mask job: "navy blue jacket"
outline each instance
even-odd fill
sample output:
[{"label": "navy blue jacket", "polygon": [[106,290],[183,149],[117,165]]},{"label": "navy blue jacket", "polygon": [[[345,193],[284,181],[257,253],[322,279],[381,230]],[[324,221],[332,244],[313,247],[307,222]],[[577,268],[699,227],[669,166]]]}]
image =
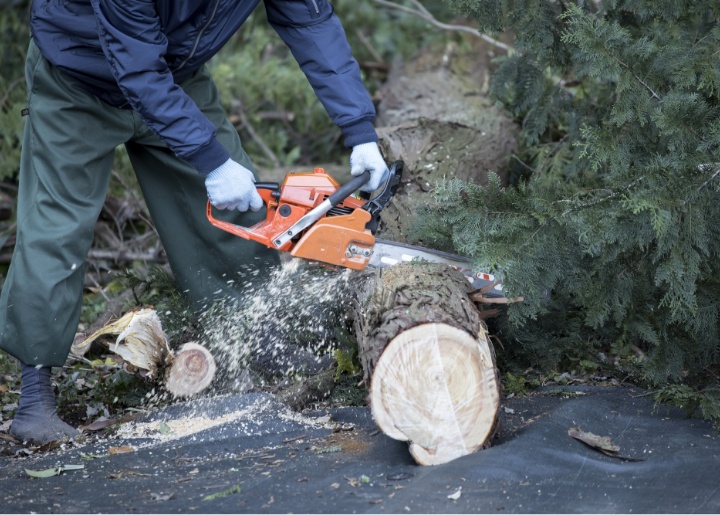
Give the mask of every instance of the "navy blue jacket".
[{"label": "navy blue jacket", "polygon": [[[177,84],[189,77],[207,62],[230,38],[258,5],[259,0],[35,0],[32,5],[31,28],[34,40],[46,59],[79,81],[82,86],[112,106],[134,109],[148,126],[180,157],[190,162],[204,176],[226,161],[230,155],[215,137],[215,128]],[[378,139],[372,124],[376,112],[361,79],[358,65],[352,55],[343,29],[328,0],[264,0],[269,21],[290,49],[334,123],[340,128],[348,147]]]}]

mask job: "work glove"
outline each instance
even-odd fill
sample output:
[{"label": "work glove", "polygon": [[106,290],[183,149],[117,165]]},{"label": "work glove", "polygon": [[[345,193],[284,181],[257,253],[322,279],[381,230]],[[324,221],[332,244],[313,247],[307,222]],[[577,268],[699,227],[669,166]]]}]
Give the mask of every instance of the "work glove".
[{"label": "work glove", "polygon": [[372,192],[376,190],[388,179],[389,171],[376,142],[371,142],[354,146],[350,157],[351,173],[354,177],[360,175],[368,169],[371,175],[369,180],[360,190],[368,192]]},{"label": "work glove", "polygon": [[263,207],[263,201],[254,185],[254,177],[251,171],[229,158],[225,163],[208,174],[205,180],[207,194],[211,204],[219,209],[231,209],[241,211],[251,210],[256,212]]}]

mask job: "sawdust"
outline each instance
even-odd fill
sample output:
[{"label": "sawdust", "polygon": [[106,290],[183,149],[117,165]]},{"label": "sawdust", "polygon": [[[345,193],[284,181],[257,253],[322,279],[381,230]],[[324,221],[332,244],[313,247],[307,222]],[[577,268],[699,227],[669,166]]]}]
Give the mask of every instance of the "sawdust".
[{"label": "sawdust", "polygon": [[180,418],[175,420],[146,422],[144,423],[129,423],[122,426],[117,433],[117,437],[122,439],[145,438],[162,441],[172,440],[192,435],[211,428],[227,423],[243,419],[249,414],[249,408],[214,418],[210,418],[204,416]]},{"label": "sawdust", "polygon": [[293,412],[288,409],[278,411],[278,403],[267,400],[258,400],[243,408],[222,415],[212,416],[202,413],[202,408],[220,400],[211,398],[193,402],[195,413],[191,413],[186,416],[165,418],[146,422],[138,421],[131,422],[121,425],[115,434],[115,439],[125,440],[142,439],[153,443],[166,442],[196,435],[206,430],[220,426],[224,426],[223,430],[246,436],[265,434],[259,429],[266,425],[263,421],[267,422],[268,417],[273,417],[283,421],[291,421],[309,428],[332,427],[330,420],[315,419]]},{"label": "sawdust", "polygon": [[[309,418],[288,409],[279,409],[279,403],[266,397],[234,411],[219,413],[213,407],[222,403],[222,395],[249,391],[266,382],[269,375],[291,380],[298,374],[311,373],[328,368],[334,361],[330,355],[338,344],[338,330],[343,327],[345,314],[348,310],[343,301],[351,297],[342,292],[347,288],[351,270],[331,270],[293,258],[281,266],[267,271],[260,282],[253,277],[245,283],[237,299],[227,299],[210,307],[201,319],[202,334],[201,342],[214,354],[218,367],[212,394],[180,403],[182,414],[149,421],[133,421],[120,425],[113,436],[114,440],[143,440],[142,446],[190,437],[199,439],[202,432],[222,426],[219,430],[249,436],[258,434],[270,418],[282,421],[291,421],[306,427],[328,427],[329,421]],[[249,369],[260,370],[265,376],[248,373]],[[259,277],[260,271],[254,270],[251,275]]]},{"label": "sawdust", "polygon": [[343,330],[347,310],[345,303],[351,296],[343,293],[348,286],[351,270],[332,270],[298,259],[293,259],[270,271],[262,282],[245,282],[239,298],[226,300],[211,307],[202,319],[204,345],[211,350],[219,366],[218,376],[227,383],[237,378],[250,367],[267,376],[291,376],[297,374],[314,374],[328,367],[328,359],[338,343],[338,333]]}]

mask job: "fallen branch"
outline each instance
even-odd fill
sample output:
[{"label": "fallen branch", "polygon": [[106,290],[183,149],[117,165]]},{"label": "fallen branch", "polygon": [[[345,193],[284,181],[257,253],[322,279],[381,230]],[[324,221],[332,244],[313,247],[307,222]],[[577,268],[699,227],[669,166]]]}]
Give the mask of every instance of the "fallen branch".
[{"label": "fallen branch", "polygon": [[280,161],[270,148],[254,129],[254,128],[246,114],[242,103],[239,99],[235,99],[236,107],[235,121],[230,120],[235,126],[237,121],[239,121],[241,126],[247,131],[251,138],[255,141],[262,151],[270,160],[274,167],[280,167]]},{"label": "fallen branch", "polygon": [[413,9],[409,7],[387,0],[373,0],[378,4],[403,12],[416,16],[443,30],[464,32],[472,34],[478,37],[492,45],[509,53],[514,48],[510,46],[486,35],[480,33],[477,29],[470,27],[461,25],[447,24],[439,21],[417,0],[411,0],[417,9]]}]

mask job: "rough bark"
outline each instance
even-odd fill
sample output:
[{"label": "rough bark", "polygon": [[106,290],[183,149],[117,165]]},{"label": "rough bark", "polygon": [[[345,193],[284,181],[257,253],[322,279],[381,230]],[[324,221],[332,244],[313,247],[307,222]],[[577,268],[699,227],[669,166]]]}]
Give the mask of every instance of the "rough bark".
[{"label": "rough bark", "polygon": [[488,95],[490,49],[479,43],[469,50],[460,51],[456,46],[450,45],[442,52],[425,51],[419,57],[403,66],[395,65],[387,82],[379,92],[378,119],[380,145],[388,162],[403,160],[405,164],[404,181],[394,200],[383,212],[379,235],[397,241],[412,242],[411,225],[423,206],[433,203],[432,189],[440,181],[452,178],[485,184],[490,171],[497,173],[506,181],[508,160],[517,147],[517,127],[507,114],[496,106]]},{"label": "rough bark", "polygon": [[354,323],[358,341],[359,355],[370,392],[369,398],[374,418],[384,433],[393,438],[410,441],[410,452],[418,463],[427,465],[444,463],[482,448],[491,436],[496,422],[499,405],[499,388],[493,355],[486,329],[474,304],[469,297],[469,283],[461,274],[446,266],[426,263],[412,263],[375,271],[366,275],[358,292]]}]

